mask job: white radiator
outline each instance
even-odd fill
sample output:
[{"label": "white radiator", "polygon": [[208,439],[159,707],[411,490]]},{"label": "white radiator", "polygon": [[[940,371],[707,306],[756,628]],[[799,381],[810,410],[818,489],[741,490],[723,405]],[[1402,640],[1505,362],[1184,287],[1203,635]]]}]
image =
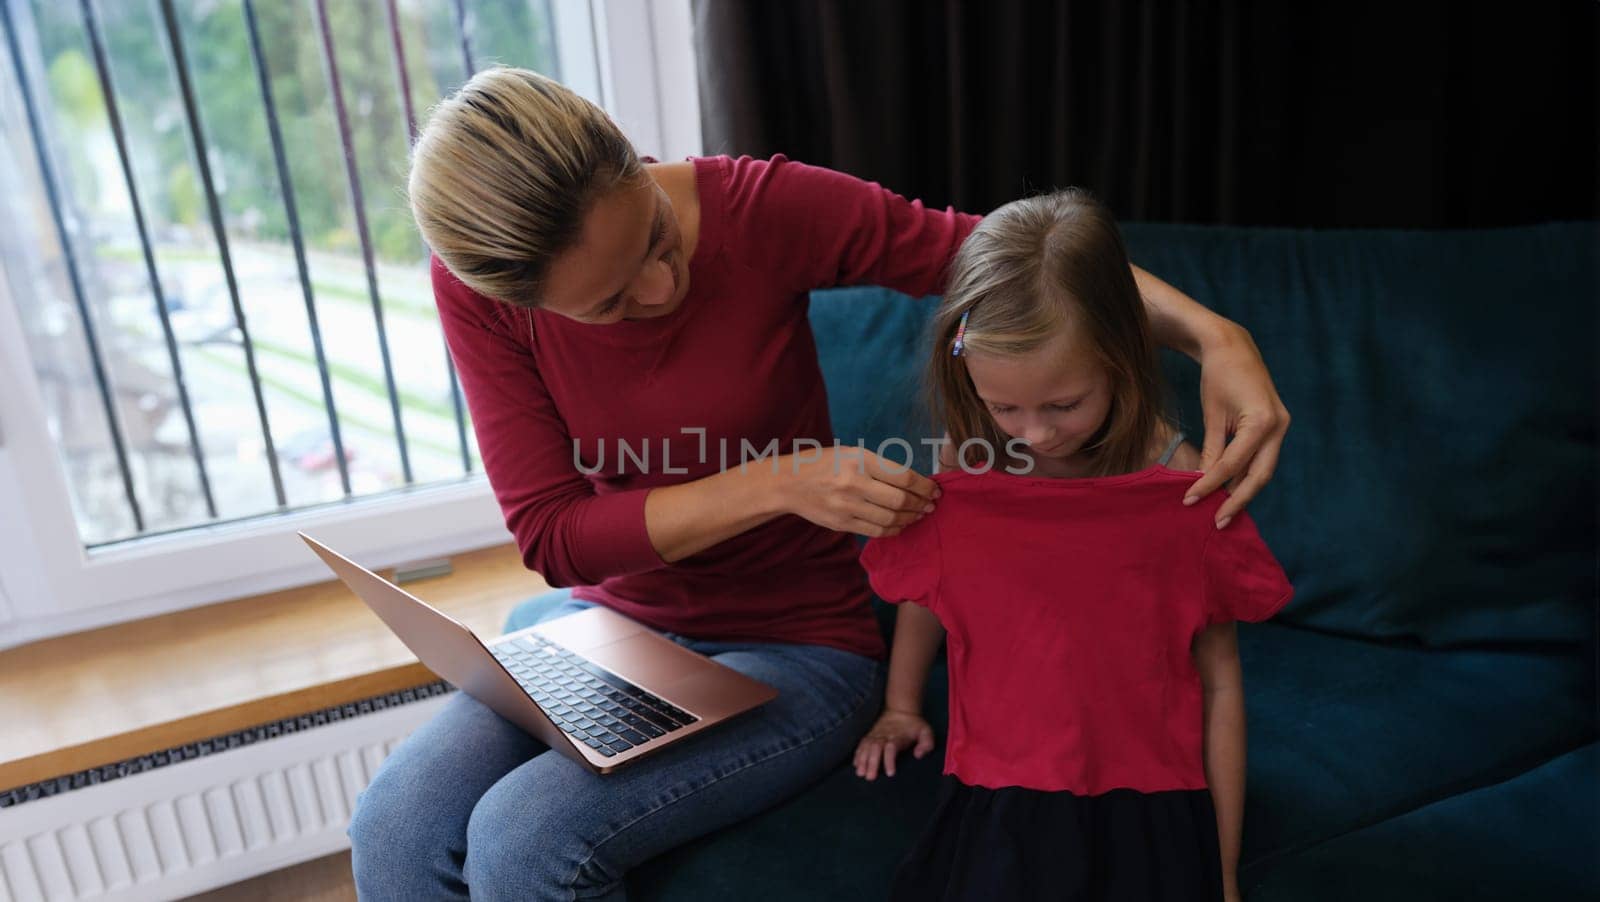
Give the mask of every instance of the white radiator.
[{"label": "white radiator", "polygon": [[349,845],[346,831],[357,794],[366,786],[387,754],[411,731],[433,715],[449,696],[435,695],[213,753],[0,809],[0,902],[52,902],[83,899],[150,900],[177,899],[342,850]]}]

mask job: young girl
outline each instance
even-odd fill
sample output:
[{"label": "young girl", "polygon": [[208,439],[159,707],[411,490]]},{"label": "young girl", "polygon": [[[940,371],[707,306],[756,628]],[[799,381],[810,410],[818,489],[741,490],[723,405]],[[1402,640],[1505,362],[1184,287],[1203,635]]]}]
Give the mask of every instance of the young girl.
[{"label": "young girl", "polygon": [[921,758],[933,745],[932,731],[920,715],[922,687],[942,634],[948,631],[950,736],[936,815],[896,873],[895,899],[1208,900],[1235,897],[1245,769],[1245,717],[1234,621],[1265,621],[1287,603],[1293,590],[1247,514],[1216,526],[1221,493],[1190,507],[1182,501],[1199,457],[1165,417],[1159,362],[1118,229],[1106,210],[1082,191],[1067,191],[1010,203],[984,218],[955,257],[949,288],[935,318],[931,376],[949,437],[939,510],[894,536],[871,540],[860,557],[874,588],[886,600],[915,602],[899,610],[885,714],[856,751],[856,772],[870,780],[908,746]]}]

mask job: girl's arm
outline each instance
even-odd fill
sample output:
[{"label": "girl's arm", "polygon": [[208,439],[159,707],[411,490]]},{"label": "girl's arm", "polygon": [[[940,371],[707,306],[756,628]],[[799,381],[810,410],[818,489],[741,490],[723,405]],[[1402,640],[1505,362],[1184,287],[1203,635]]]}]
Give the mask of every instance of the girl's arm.
[{"label": "girl's arm", "polygon": [[[918,604],[901,602],[898,607],[891,650],[884,712],[858,745],[853,761],[857,775],[870,781],[875,779],[880,765],[886,776],[894,777],[896,757],[900,750],[909,748],[918,760],[934,748],[935,740],[932,728],[922,716],[923,692],[929,671],[946,632],[934,612]],[[955,467],[955,454],[947,432],[941,439],[934,466],[935,474]]]},{"label": "girl's arm", "polygon": [[1203,686],[1204,766],[1216,813],[1223,879],[1227,900],[1238,899],[1237,872],[1241,841],[1246,771],[1246,716],[1235,623],[1227,622],[1207,627],[1193,642],[1193,655]]},{"label": "girl's arm", "polygon": [[891,654],[885,709],[869,732],[860,741],[854,757],[855,773],[864,779],[875,780],[880,766],[888,778],[895,776],[895,761],[899,752],[908,748],[919,759],[932,750],[935,744],[932,728],[922,716],[923,691],[929,670],[944,635],[943,627],[932,612],[917,604],[902,603],[898,611]]},{"label": "girl's arm", "polygon": [[898,611],[891,652],[885,702],[886,709],[921,716],[923,692],[931,665],[944,638],[944,630],[936,615],[918,604],[901,604]]}]

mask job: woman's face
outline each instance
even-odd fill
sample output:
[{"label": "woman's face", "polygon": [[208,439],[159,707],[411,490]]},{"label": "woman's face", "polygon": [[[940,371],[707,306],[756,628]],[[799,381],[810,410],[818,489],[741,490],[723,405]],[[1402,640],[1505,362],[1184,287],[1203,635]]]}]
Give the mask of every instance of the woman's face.
[{"label": "woman's face", "polygon": [[1102,425],[1110,409],[1110,379],[1093,355],[1073,346],[1066,329],[1040,348],[1021,356],[996,356],[968,350],[967,369],[977,393],[999,430],[1012,438],[1025,440],[1030,445],[1028,451],[1040,464],[1067,462]]},{"label": "woman's face", "polygon": [[667,195],[654,179],[647,176],[642,184],[623,187],[598,200],[585,218],[578,244],[557,257],[548,271],[542,308],[584,323],[601,324],[666,316],[678,307],[687,291],[689,279],[680,224]]}]

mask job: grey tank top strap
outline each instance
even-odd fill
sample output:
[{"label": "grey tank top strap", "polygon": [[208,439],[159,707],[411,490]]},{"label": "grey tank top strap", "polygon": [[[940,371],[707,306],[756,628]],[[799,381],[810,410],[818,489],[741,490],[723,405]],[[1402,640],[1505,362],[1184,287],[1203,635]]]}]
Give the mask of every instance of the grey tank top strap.
[{"label": "grey tank top strap", "polygon": [[1180,430],[1173,438],[1160,458],[1158,462],[1161,466],[1167,466],[1178,448],[1185,439],[1185,435]]}]

